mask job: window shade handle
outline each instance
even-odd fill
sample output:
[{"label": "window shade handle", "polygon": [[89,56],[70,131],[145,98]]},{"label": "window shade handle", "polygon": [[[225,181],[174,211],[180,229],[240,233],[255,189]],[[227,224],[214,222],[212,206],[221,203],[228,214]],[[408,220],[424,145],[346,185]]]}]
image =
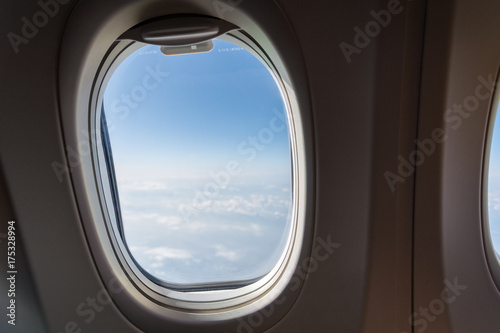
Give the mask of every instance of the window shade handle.
[{"label": "window shade handle", "polygon": [[133,27],[118,38],[120,40],[128,39],[149,44],[165,46],[183,46],[195,44],[210,40],[233,30],[238,30],[238,27],[224,20],[209,17],[197,16],[187,16],[177,17],[169,17],[152,21]]}]

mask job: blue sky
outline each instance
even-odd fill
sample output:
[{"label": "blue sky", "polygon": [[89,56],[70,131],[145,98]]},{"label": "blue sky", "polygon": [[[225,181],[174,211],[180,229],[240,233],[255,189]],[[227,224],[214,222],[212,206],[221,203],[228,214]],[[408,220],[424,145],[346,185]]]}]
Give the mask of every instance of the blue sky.
[{"label": "blue sky", "polygon": [[272,75],[252,54],[237,46],[226,41],[214,40],[214,50],[208,53],[171,56],[163,56],[158,46],[146,46],[133,53],[114,72],[105,90],[104,108],[107,119],[118,185],[126,241],[134,257],[147,271],[161,279],[173,283],[186,283],[221,282],[256,278],[268,272],[277,261],[286,243],[290,230],[292,200],[290,138],[282,97]]},{"label": "blue sky", "polygon": [[491,235],[495,250],[500,254],[500,116],[497,111],[494,128],[490,157],[489,173],[488,178],[488,199],[489,221]]}]

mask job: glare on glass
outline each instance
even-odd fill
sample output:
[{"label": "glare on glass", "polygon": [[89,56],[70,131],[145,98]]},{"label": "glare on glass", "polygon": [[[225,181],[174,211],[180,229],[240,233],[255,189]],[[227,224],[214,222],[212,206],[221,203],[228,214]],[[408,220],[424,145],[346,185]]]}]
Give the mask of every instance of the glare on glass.
[{"label": "glare on glass", "polygon": [[292,223],[292,171],[291,137],[286,108],[281,91],[270,71],[260,60],[243,48],[224,40],[214,40],[214,48],[209,52],[165,56],[158,46],[145,46],[131,54],[117,67],[105,89],[103,107],[108,129],[117,184],[125,242],[138,265],[153,277],[167,283],[186,285],[190,284],[229,283],[255,280],[270,272],[279,261],[289,241]]}]

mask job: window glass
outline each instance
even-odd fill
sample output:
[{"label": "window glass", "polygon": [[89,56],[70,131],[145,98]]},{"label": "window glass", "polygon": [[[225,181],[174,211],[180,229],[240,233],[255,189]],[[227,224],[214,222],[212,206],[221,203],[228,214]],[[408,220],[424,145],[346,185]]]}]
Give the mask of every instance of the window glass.
[{"label": "window glass", "polygon": [[491,141],[488,181],[488,194],[489,228],[494,249],[498,258],[500,259],[499,252],[500,254],[500,118],[497,110],[495,120],[492,141]]},{"label": "window glass", "polygon": [[133,258],[144,271],[166,283],[183,285],[238,282],[255,280],[270,272],[279,261],[288,244],[292,228],[293,178],[290,129],[283,97],[273,75],[261,61],[243,48],[226,41],[216,39],[210,52],[165,56],[159,46],[144,46],[128,56],[115,70],[105,88],[103,110],[108,128],[125,242]]}]

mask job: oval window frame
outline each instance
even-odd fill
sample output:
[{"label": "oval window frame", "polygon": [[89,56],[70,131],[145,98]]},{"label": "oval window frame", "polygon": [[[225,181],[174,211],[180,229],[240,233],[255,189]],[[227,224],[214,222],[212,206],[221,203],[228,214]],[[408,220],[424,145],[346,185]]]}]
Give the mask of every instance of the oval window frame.
[{"label": "oval window frame", "polygon": [[[113,195],[109,186],[105,185],[110,183],[100,139],[100,118],[103,94],[107,83],[114,70],[128,55],[146,44],[132,41],[117,41],[108,52],[101,64],[91,92],[89,131],[94,134],[91,139],[92,154],[96,184],[106,231],[111,246],[105,249],[107,257],[116,256],[125,275],[142,294],[152,301],[180,312],[188,318],[203,316],[205,320],[215,320],[233,318],[253,312],[262,305],[251,305],[253,301],[268,295],[265,303],[269,303],[279,295],[289,283],[301,255],[306,219],[300,218],[299,207],[305,207],[306,192],[298,190],[305,185],[305,179],[300,179],[301,169],[305,169],[305,156],[299,151],[296,134],[301,133],[300,122],[295,120],[299,115],[298,104],[293,90],[282,78],[278,70],[262,48],[245,32],[240,30],[230,32],[217,38],[229,41],[247,50],[260,60],[272,74],[282,94],[286,107],[290,131],[292,155],[292,174],[293,208],[291,234],[287,246],[278,263],[268,274],[258,280],[242,287],[204,290],[174,290],[158,284],[144,274],[127,250],[123,239],[116,236],[120,233],[116,216],[114,216]],[[218,311],[218,316],[206,316]],[[246,310],[242,311],[243,306]]]}]

